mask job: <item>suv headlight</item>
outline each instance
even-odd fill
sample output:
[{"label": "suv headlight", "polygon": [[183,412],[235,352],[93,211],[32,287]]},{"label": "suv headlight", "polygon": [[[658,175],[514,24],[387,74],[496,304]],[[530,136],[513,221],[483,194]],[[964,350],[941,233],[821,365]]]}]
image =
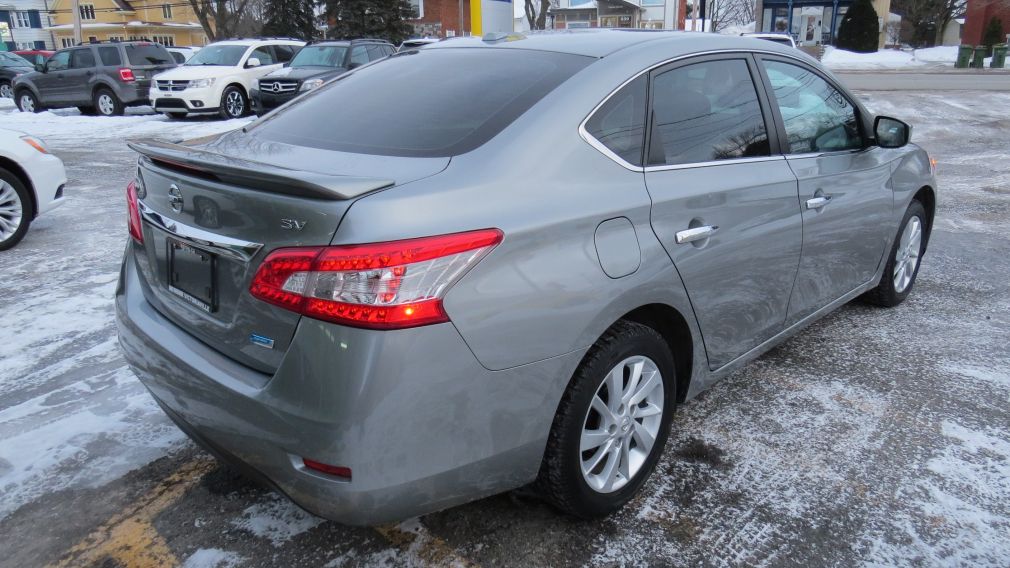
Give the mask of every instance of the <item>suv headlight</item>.
[{"label": "suv headlight", "polygon": [[190,81],[188,88],[201,88],[210,87],[215,82],[215,78],[208,78],[206,79],[199,79]]},{"label": "suv headlight", "polygon": [[319,87],[325,82],[321,79],[312,79],[310,80],[304,81],[299,90],[301,92],[309,91]]}]

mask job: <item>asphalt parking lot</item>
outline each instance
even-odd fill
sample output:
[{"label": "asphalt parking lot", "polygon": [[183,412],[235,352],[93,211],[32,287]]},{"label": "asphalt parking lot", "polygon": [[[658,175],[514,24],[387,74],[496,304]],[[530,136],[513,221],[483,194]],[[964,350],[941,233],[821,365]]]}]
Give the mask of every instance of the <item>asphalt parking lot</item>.
[{"label": "asphalt parking lot", "polygon": [[196,136],[241,125],[202,120],[171,123],[142,114],[110,119],[77,116],[76,111],[23,116],[0,105],[0,125],[43,136],[68,166],[69,203],[36,223],[22,244],[0,257],[0,566],[332,566],[473,565],[574,566],[649,565],[698,566],[1010,565],[1010,135],[1010,93],[966,92],[862,92],[872,110],[908,120],[914,127],[913,139],[938,159],[939,201],[936,227],[912,297],[897,309],[883,310],[853,302],[679,409],[662,462],[640,496],[618,515],[595,522],[574,522],[522,493],[497,496],[399,524],[372,528],[349,528],[319,520],[216,463],[190,443],[165,419],[127,368],[116,347],[112,297],[126,235],[124,192],[135,158],[122,141],[131,135]]}]

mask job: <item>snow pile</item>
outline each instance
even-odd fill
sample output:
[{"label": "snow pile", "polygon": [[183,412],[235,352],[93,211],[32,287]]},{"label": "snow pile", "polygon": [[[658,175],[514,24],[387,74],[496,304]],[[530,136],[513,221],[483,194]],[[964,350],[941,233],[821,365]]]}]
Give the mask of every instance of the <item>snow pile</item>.
[{"label": "snow pile", "polygon": [[906,51],[883,49],[875,53],[856,53],[828,46],[821,61],[828,67],[837,70],[909,69],[936,68],[952,68],[957,56],[958,46],[944,46]]},{"label": "snow pile", "polygon": [[308,531],[322,523],[322,519],[311,515],[276,493],[271,493],[267,501],[253,505],[244,510],[243,517],[232,522],[237,528],[248,531],[259,537],[269,539],[274,546],[279,546],[298,535]]},{"label": "snow pile", "polygon": [[214,548],[200,549],[193,553],[183,564],[183,568],[231,568],[243,565],[246,561],[246,559],[233,552],[225,551]]}]

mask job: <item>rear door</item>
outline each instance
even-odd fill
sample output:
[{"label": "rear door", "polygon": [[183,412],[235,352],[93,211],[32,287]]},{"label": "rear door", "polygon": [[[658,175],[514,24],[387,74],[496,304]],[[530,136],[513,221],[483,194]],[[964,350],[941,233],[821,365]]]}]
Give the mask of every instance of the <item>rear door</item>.
[{"label": "rear door", "polygon": [[97,69],[97,63],[94,51],[89,46],[74,50],[71,54],[70,63],[70,69],[66,72],[61,89],[61,103],[85,105],[91,103],[91,86],[94,80]]},{"label": "rear door", "polygon": [[803,253],[789,310],[789,322],[797,321],[871,280],[882,259],[893,205],[893,194],[890,184],[890,164],[885,151],[868,143],[859,108],[841,89],[811,67],[792,59],[761,56],[759,62],[773,102],[773,108],[788,163],[799,180],[799,198],[803,221]]},{"label": "rear door", "polygon": [[766,96],[762,89],[755,62],[748,54],[732,54],[684,60],[651,72],[650,113],[645,180],[653,201],[652,226],[680,273],[699,322],[711,368],[721,367],[783,330],[790,295],[800,258],[801,228],[796,179],[783,156],[777,154],[777,140]]}]

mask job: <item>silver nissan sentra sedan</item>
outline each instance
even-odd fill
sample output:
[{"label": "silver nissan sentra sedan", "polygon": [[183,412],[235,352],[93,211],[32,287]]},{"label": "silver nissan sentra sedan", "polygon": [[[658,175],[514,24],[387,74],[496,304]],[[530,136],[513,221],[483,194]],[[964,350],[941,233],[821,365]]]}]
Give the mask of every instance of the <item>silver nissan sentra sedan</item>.
[{"label": "silver nissan sentra sedan", "polygon": [[856,297],[890,308],[909,296],[933,223],[937,185],[928,154],[909,142],[910,127],[899,120],[870,114],[830,73],[804,54],[763,40],[710,34],[594,30],[583,32],[460,38],[404,52],[343,76],[241,130],[193,141],[133,141],[140,155],[136,179],[128,186],[129,236],[116,299],[120,340],[131,366],[172,420],[205,449],[267,482],[313,513],[344,523],[373,524],[427,513],[529,484],[559,509],[581,517],[605,516],[638,493],[661,456],[676,406],[831,311]]}]

